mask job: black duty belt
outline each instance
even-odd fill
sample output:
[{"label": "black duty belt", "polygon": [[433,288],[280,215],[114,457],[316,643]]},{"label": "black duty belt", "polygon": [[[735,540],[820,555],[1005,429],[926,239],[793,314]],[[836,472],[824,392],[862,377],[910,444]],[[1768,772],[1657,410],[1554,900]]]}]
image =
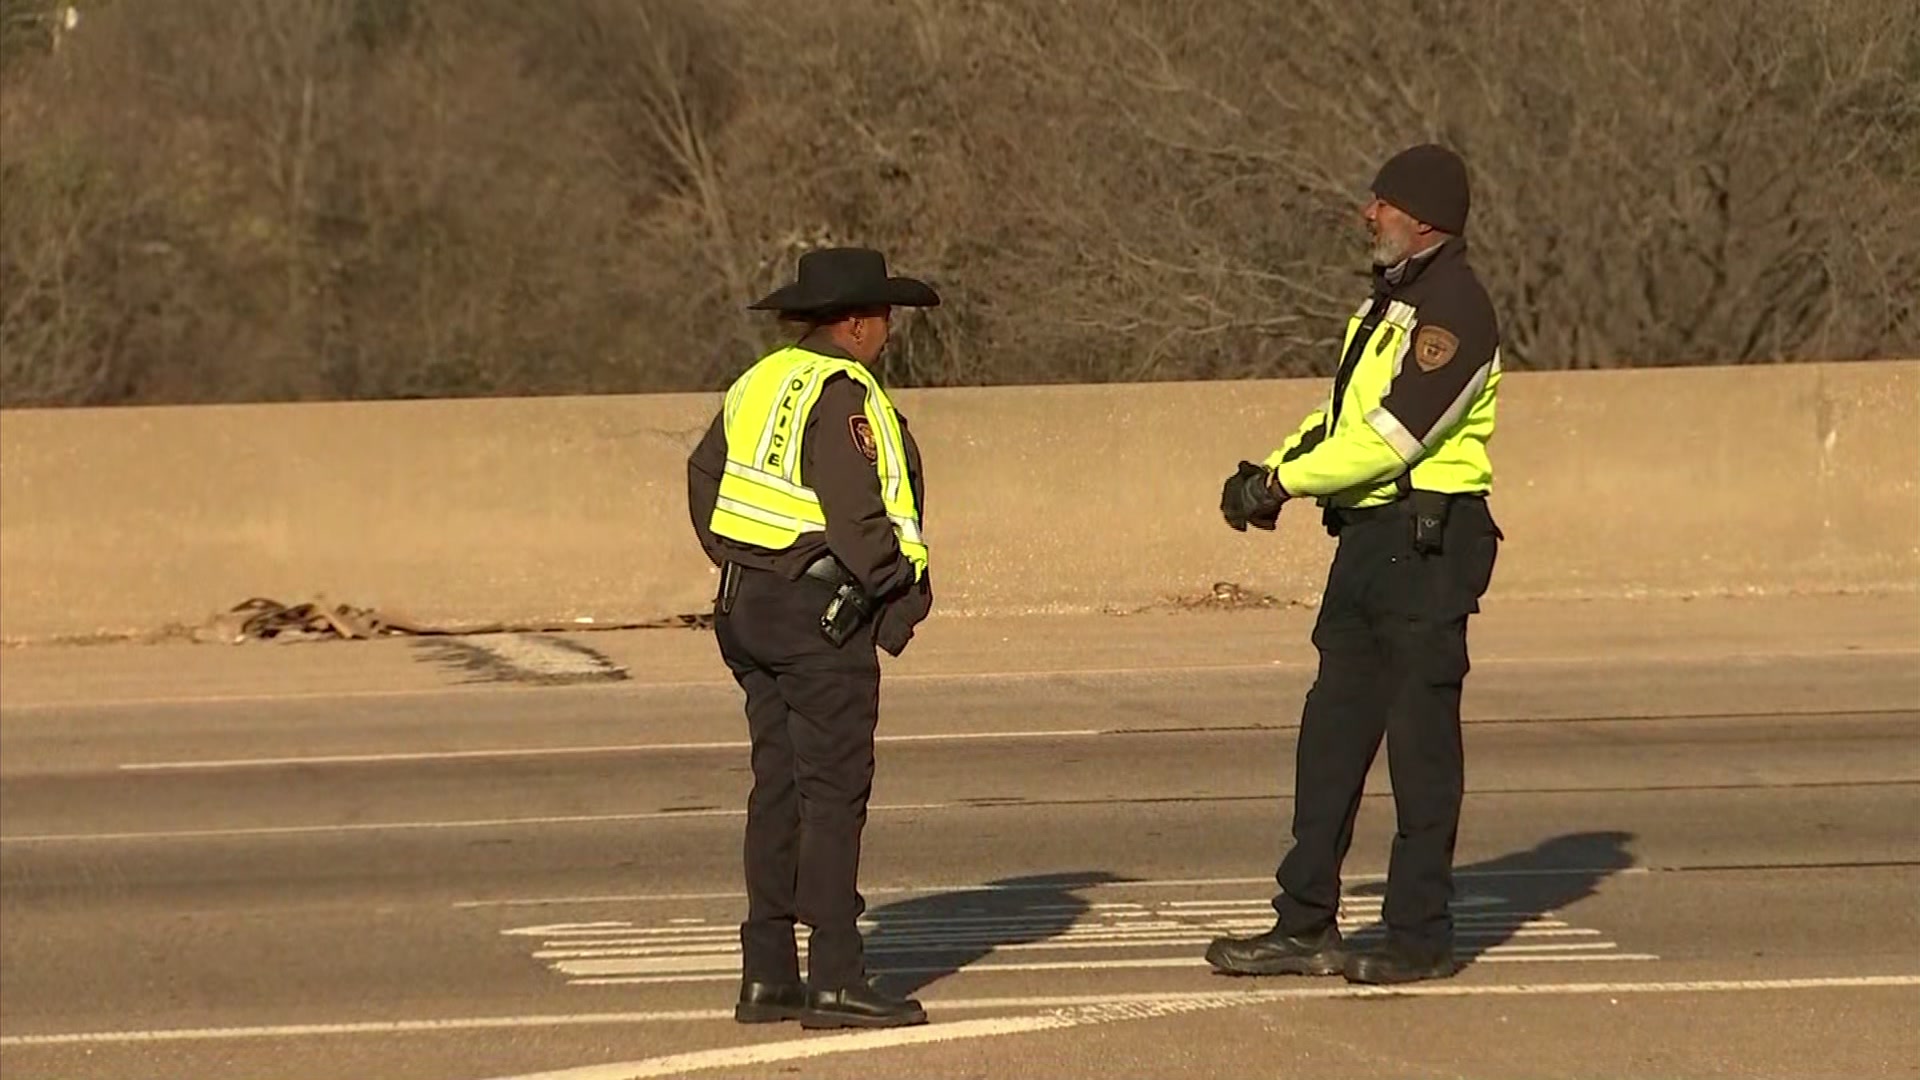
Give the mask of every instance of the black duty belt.
[{"label": "black duty belt", "polygon": [[[1400,517],[1409,513],[1413,500],[1408,496],[1400,496],[1389,502],[1365,507],[1344,507],[1330,506],[1326,508],[1327,513],[1337,517],[1343,524],[1357,524],[1384,517]],[[1474,492],[1460,493],[1442,493],[1449,501],[1472,500],[1485,501],[1486,493]]]},{"label": "black duty belt", "polygon": [[1330,506],[1326,508],[1326,515],[1336,520],[1343,525],[1356,525],[1386,517],[1399,517],[1407,515],[1410,508],[1410,500],[1404,496],[1386,503],[1365,507],[1346,507]]},{"label": "black duty belt", "polygon": [[802,575],[837,586],[855,583],[855,579],[832,554],[822,556],[805,568]]},{"label": "black duty belt", "polygon": [[[855,578],[830,553],[820,557],[803,569],[801,576],[825,582],[836,586],[855,582]],[[772,570],[756,567],[749,567],[727,561],[723,568],[723,572],[729,568],[736,574],[776,573]]]},{"label": "black duty belt", "polygon": [[[817,559],[802,571],[802,576],[823,582],[840,590],[847,590],[854,594],[852,604],[863,616],[869,612],[870,607],[855,577],[830,553]],[[716,611],[721,614],[730,614],[743,576],[771,572],[763,569],[746,567],[727,560],[720,568],[720,581],[716,599]]]},{"label": "black duty belt", "polygon": [[1330,535],[1338,536],[1343,529],[1384,518],[1405,519],[1418,518],[1417,544],[1438,543],[1437,537],[1443,532],[1450,505],[1463,500],[1486,500],[1484,492],[1442,493],[1419,490],[1404,494],[1386,503],[1367,507],[1347,507],[1327,506],[1323,508],[1323,525]]}]

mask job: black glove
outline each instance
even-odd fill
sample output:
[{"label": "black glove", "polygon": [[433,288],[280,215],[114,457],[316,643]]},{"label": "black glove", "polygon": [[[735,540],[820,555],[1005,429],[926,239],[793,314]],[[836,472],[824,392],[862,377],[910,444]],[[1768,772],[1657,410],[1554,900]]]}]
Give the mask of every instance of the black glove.
[{"label": "black glove", "polygon": [[899,597],[886,604],[879,616],[875,643],[890,655],[896,657],[900,656],[914,635],[916,626],[929,615],[932,603],[930,573],[924,575]]},{"label": "black glove", "polygon": [[1284,500],[1274,492],[1269,480],[1269,469],[1243,460],[1237,472],[1224,483],[1220,510],[1230,527],[1243,532],[1249,524],[1271,532],[1277,525],[1277,518]]}]

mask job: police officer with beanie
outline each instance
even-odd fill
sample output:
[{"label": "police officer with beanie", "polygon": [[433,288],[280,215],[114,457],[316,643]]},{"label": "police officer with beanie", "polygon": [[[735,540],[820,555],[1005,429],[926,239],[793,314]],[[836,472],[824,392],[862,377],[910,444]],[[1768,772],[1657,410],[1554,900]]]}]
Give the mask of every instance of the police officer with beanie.
[{"label": "police officer with beanie", "polygon": [[[866,908],[857,888],[860,845],[873,775],[880,674],[876,646],[898,656],[931,606],[928,551],[919,531],[924,498],[919,453],[905,422],[870,369],[887,342],[893,306],[937,306],[935,290],[918,280],[891,276],[879,251],[841,247],[810,252],[800,259],[798,279],[753,305],[800,324],[799,340],[762,358],[730,386],[722,409],[688,461],[689,504],[695,531],[720,573],[714,627],[721,655],[745,694],[753,776],[743,847],[749,911],[741,929],[743,977],[735,1018],[748,1023],[796,1019],[809,1028],[889,1027],[926,1022],[919,1002],[887,997],[868,978],[857,920]],[[807,983],[800,982],[795,924],[811,927]]]},{"label": "police officer with beanie", "polygon": [[[1215,939],[1205,954],[1216,970],[1241,975],[1342,973],[1356,983],[1403,983],[1455,974],[1452,863],[1463,791],[1460,697],[1468,667],[1467,623],[1489,583],[1501,535],[1487,507],[1493,472],[1488,453],[1501,370],[1498,319],[1469,262],[1465,238],[1470,192],[1464,162],[1450,150],[1429,143],[1404,150],[1379,169],[1363,214],[1372,238],[1371,293],[1349,318],[1331,394],[1262,464],[1244,462],[1224,486],[1221,507],[1230,527],[1272,530],[1288,501],[1313,497],[1337,545],[1312,639],[1319,656],[1318,674],[1305,702],[1297,749],[1291,847],[1277,869],[1276,926],[1258,937]],[[1337,926],[1341,879],[1365,780],[1384,734],[1397,819],[1384,902],[1385,941],[1375,952],[1349,953]]]}]

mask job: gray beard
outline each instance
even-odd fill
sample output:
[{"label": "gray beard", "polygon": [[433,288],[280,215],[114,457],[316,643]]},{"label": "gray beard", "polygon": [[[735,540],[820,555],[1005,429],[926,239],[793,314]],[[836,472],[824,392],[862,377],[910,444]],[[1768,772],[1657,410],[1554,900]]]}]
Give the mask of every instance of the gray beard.
[{"label": "gray beard", "polygon": [[[1439,250],[1441,244],[1437,243],[1417,254],[1406,254],[1390,253],[1384,259],[1380,249],[1376,246],[1373,256],[1375,266],[1381,269],[1388,283],[1398,284],[1404,277],[1411,263],[1416,259],[1425,259]],[[1397,254],[1397,259],[1389,264],[1386,258],[1392,258]]]}]

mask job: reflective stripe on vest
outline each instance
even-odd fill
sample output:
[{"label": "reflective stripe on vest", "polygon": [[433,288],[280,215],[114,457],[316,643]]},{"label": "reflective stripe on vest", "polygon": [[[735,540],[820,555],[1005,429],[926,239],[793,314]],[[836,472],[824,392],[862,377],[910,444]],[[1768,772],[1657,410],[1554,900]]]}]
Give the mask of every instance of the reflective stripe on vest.
[{"label": "reflective stripe on vest", "polygon": [[923,575],[929,560],[907,471],[904,435],[891,399],[862,365],[793,347],[774,352],[755,364],[728,389],[724,408],[727,460],[710,526],[716,534],[771,550],[786,550],[804,533],[824,531],[827,522],[818,497],[801,476],[802,440],[809,415],[828,379],[841,373],[860,382],[866,391],[865,411],[879,451],[875,464],[883,502],[904,556],[914,565],[916,579]]}]

